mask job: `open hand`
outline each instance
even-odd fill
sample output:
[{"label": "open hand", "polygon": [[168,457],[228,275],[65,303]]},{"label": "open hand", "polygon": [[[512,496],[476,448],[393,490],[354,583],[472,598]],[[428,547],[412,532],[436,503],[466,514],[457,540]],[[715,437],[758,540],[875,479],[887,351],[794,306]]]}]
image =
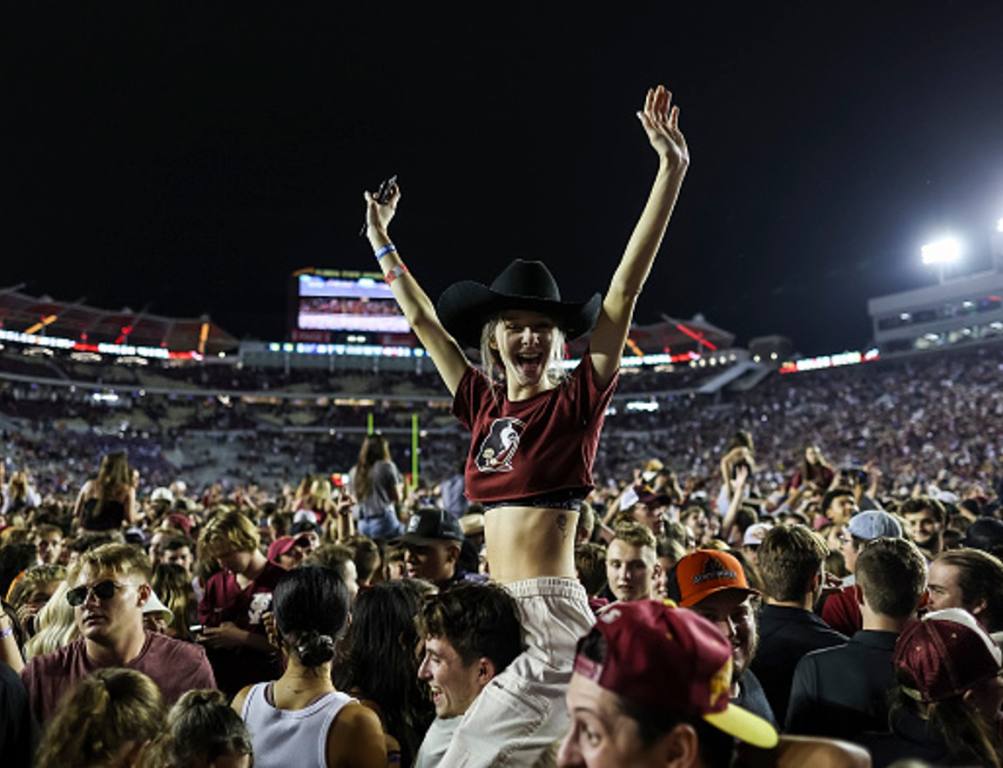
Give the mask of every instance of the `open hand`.
[{"label": "open hand", "polygon": [[685,170],[689,163],[689,154],[685,139],[678,126],[679,106],[671,106],[671,93],[660,85],[647,91],[643,110],[637,113],[652,146],[658,153],[661,161],[666,163],[671,170]]}]

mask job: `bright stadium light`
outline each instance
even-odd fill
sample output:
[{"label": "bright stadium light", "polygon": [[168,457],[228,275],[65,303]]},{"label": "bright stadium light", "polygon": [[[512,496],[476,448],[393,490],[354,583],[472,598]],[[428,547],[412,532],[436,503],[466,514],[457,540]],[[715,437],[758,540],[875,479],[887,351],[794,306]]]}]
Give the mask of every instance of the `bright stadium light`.
[{"label": "bright stadium light", "polygon": [[943,239],[926,244],[922,246],[921,251],[923,263],[927,265],[940,265],[954,263],[960,258],[961,246],[959,241],[954,238],[943,238]]},{"label": "bright stadium light", "polygon": [[997,232],[1003,232],[1003,218],[1000,218],[997,223],[997,227],[996,228]]},{"label": "bright stadium light", "polygon": [[921,246],[921,253],[923,265],[935,267],[937,271],[939,284],[944,284],[945,267],[958,261],[961,255],[961,242],[954,237],[946,237]]}]

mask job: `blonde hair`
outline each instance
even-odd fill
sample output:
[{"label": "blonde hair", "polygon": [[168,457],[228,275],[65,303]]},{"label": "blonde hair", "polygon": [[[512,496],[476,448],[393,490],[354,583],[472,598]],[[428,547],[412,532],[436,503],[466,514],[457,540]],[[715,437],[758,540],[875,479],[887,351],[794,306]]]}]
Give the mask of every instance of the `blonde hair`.
[{"label": "blonde hair", "polygon": [[26,660],[53,652],[67,645],[77,637],[78,631],[75,621],[75,611],[65,598],[70,586],[64,580],[37,615],[35,620],[37,631],[25,644],[24,653]]},{"label": "blonde hair", "polygon": [[137,671],[118,668],[103,668],[95,671],[78,682],[71,692],[63,698],[47,726],[38,751],[36,765],[40,768],[54,768],[71,765],[110,764],[123,747],[132,742],[145,742],[155,738],[164,730],[165,708],[160,690],[150,678]]},{"label": "blonde hair", "polygon": [[20,608],[36,587],[54,582],[62,582],[66,577],[66,569],[58,565],[41,565],[32,567],[25,571],[21,579],[14,583],[8,596],[8,600],[14,608]]},{"label": "blonde hair", "polygon": [[152,569],[148,556],[138,547],[133,545],[116,543],[108,543],[83,552],[68,574],[68,582],[73,583],[86,568],[94,572],[109,571],[118,575],[126,576],[135,573],[140,575],[145,582],[149,583],[152,573]]},{"label": "blonde hair", "polygon": [[189,576],[181,565],[160,564],[155,568],[151,584],[154,592],[172,613],[172,620],[169,626],[173,629],[175,638],[190,641],[189,620],[194,613],[196,602]]},{"label": "blonde hair", "polygon": [[[480,349],[483,370],[488,379],[492,384],[499,383],[504,380],[504,369],[499,352],[490,345],[495,336],[496,328],[503,319],[499,316],[493,318],[484,324],[481,334]],[[566,357],[565,352],[566,338],[563,330],[555,325],[552,332],[551,347],[544,376],[550,386],[558,386],[564,379],[566,374],[560,364]]]},{"label": "blonde hair", "polygon": [[632,521],[625,521],[616,525],[611,542],[617,539],[633,546],[642,547],[648,547],[653,550],[656,550],[657,544],[656,539],[650,528],[642,524]]},{"label": "blonde hair", "polygon": [[230,547],[243,552],[250,552],[259,549],[260,533],[255,523],[242,513],[235,510],[225,509],[209,519],[205,525],[199,537],[198,543],[199,557],[211,558],[222,549]]}]

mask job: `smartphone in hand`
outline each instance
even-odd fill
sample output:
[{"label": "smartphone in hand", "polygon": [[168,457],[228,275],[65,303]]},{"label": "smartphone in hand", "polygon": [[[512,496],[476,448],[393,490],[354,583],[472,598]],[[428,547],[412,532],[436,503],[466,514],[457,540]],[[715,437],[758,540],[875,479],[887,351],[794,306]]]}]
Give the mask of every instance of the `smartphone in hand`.
[{"label": "smartphone in hand", "polygon": [[[380,185],[374,197],[377,203],[384,205],[388,203],[390,199],[397,180],[397,175],[395,174],[389,178],[384,180]],[[367,226],[365,223],[360,231],[359,235],[365,237]]]}]

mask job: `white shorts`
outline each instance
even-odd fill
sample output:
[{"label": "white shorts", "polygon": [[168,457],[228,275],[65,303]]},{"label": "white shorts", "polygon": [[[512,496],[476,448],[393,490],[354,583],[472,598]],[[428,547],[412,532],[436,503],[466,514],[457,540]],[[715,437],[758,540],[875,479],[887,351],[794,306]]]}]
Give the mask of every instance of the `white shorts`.
[{"label": "white shorts", "polygon": [[451,768],[489,766],[532,766],[553,744],[564,736],[569,726],[565,697],[571,677],[577,641],[588,632],[595,622],[585,591],[576,579],[546,577],[510,583],[505,587],[517,601],[526,649],[485,687],[465,714],[440,765]]}]

